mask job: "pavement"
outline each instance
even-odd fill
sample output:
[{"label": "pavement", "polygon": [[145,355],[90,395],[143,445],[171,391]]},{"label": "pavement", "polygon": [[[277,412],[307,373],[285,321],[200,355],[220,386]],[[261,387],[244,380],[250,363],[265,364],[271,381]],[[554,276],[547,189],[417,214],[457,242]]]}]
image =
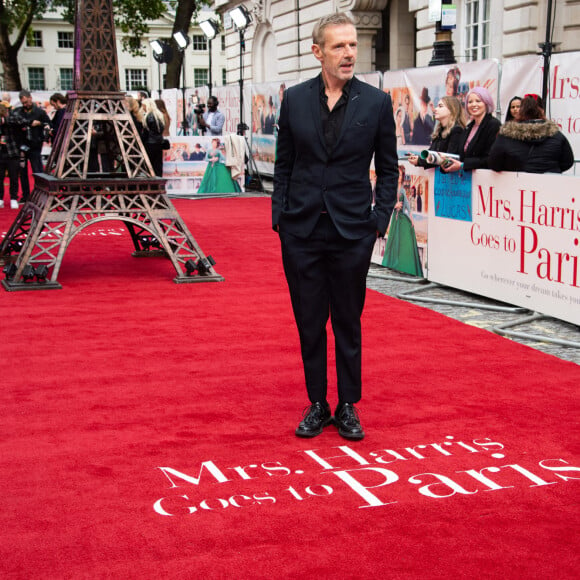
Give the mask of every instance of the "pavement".
[{"label": "pavement", "polygon": [[423,281],[372,263],[367,280],[367,287],[388,296],[409,301],[415,304],[438,312],[467,324],[499,334],[507,340],[513,340],[561,359],[580,364],[580,327],[551,317],[545,317],[527,310],[449,287]]}]

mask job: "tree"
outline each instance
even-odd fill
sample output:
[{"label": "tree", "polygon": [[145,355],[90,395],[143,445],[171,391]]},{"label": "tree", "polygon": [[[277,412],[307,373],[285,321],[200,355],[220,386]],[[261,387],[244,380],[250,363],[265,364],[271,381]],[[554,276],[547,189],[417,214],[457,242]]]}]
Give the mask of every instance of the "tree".
[{"label": "tree", "polygon": [[[18,54],[23,43],[32,30],[32,23],[35,19],[40,20],[46,12],[63,9],[65,19],[73,23],[76,0],[0,0],[0,59],[4,75],[4,90],[17,91],[23,89],[18,68]],[[200,7],[208,4],[207,0],[177,0],[173,2],[165,2],[161,0],[112,0],[115,14],[115,25],[123,34],[123,49],[134,55],[143,54],[142,39],[149,31],[148,23],[159,18],[170,8],[175,8],[174,32],[180,30],[187,34],[191,21],[197,14]],[[183,55],[175,50],[176,56],[168,66],[167,75],[167,87],[179,87],[179,76]],[[180,23],[187,22],[187,29]]]},{"label": "tree", "polygon": [[[192,20],[197,18],[200,7],[204,5],[209,5],[209,2],[202,0],[179,0],[176,6],[175,17],[172,33],[180,31],[189,36],[189,30]],[[184,54],[178,50],[175,42],[172,37],[171,41],[174,48],[174,57],[170,63],[168,63],[166,71],[166,88],[176,88],[180,87],[180,73],[183,61]],[[181,23],[187,23],[186,27]]]}]

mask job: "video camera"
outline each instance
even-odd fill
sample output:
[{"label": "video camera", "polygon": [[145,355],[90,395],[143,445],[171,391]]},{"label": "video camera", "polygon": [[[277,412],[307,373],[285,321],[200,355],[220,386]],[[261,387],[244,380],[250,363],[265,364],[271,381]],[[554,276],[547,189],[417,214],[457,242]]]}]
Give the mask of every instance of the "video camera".
[{"label": "video camera", "polygon": [[445,167],[449,166],[454,159],[460,160],[460,155],[428,150],[422,150],[418,156],[429,164],[434,165]]},{"label": "video camera", "polygon": [[193,110],[196,115],[202,115],[204,114],[206,105],[203,103],[196,103]]}]

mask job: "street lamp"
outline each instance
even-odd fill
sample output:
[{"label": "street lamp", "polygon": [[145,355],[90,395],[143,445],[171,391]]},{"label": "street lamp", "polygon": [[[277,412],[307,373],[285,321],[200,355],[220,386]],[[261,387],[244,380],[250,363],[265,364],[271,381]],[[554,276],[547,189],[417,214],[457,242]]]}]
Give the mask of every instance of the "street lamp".
[{"label": "street lamp", "polygon": [[162,81],[161,70],[161,64],[170,62],[173,58],[173,51],[170,44],[164,40],[160,39],[150,41],[150,44],[154,58],[158,64],[159,90],[159,98],[161,98]]},{"label": "street lamp", "polygon": [[240,96],[240,121],[237,132],[238,134],[243,136],[245,131],[249,127],[244,123],[243,112],[243,54],[245,50],[245,45],[244,32],[251,22],[251,16],[250,14],[244,5],[240,5],[230,11],[230,15],[235,26],[239,33],[240,45],[240,77],[239,82]]},{"label": "street lamp", "polygon": [[456,8],[454,0],[432,0],[429,2],[430,14],[430,22],[432,16],[436,16],[435,40],[433,47],[432,59],[427,65],[432,66],[456,63],[453,49],[452,30],[456,28]]},{"label": "street lamp", "polygon": [[212,19],[208,19],[203,21],[198,24],[202,30],[208,41],[209,63],[209,80],[208,84],[209,88],[209,95],[212,95],[212,40],[216,37],[219,32],[219,23]]},{"label": "street lamp", "polygon": [[182,113],[183,117],[182,122],[182,135],[188,135],[188,123],[186,117],[185,90],[186,80],[185,76],[186,72],[186,66],[185,59],[186,49],[190,43],[190,39],[183,31],[178,31],[173,34],[173,38],[177,46],[179,51],[182,55],[182,88],[181,86],[182,94]]}]

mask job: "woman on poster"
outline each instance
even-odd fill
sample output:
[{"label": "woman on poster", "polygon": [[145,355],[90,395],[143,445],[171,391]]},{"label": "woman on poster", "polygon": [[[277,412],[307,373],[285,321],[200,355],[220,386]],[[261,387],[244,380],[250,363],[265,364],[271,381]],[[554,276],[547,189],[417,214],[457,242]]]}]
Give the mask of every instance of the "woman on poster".
[{"label": "woman on poster", "polygon": [[396,203],[391,217],[382,265],[394,270],[422,278],[423,274],[417,243],[416,235],[411,215],[411,208],[405,192],[404,184],[405,178],[405,170],[403,166],[399,166],[400,184]]},{"label": "woman on poster", "polygon": [[233,180],[229,170],[225,164],[225,158],[220,149],[220,139],[214,138],[212,141],[212,146],[206,155],[206,160],[208,164],[197,193],[239,193],[241,189],[237,181]]}]

